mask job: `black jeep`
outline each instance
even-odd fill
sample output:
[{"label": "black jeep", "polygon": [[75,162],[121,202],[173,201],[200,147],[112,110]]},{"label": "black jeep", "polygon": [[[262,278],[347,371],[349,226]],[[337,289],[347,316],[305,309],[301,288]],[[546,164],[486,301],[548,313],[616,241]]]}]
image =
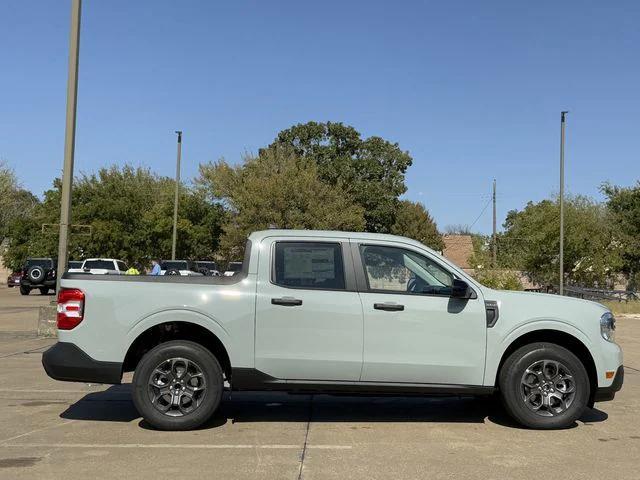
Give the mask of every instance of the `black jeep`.
[{"label": "black jeep", "polygon": [[20,293],[23,295],[28,295],[32,289],[39,289],[41,294],[45,295],[51,290],[55,291],[56,285],[56,261],[51,258],[28,258],[22,270],[23,273],[20,282]]}]

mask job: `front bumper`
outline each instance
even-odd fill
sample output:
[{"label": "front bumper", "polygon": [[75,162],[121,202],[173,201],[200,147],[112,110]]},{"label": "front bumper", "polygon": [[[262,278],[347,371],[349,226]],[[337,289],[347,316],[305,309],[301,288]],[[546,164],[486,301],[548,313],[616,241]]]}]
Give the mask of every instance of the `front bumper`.
[{"label": "front bumper", "polygon": [[595,393],[593,398],[594,402],[600,402],[613,400],[615,396],[616,392],[620,391],[622,387],[624,379],[624,368],[621,364],[617,370],[613,381],[611,385],[607,387],[601,387],[597,389]]},{"label": "front bumper", "polygon": [[44,352],[42,358],[42,364],[47,374],[52,378],[56,380],[79,382],[113,384],[117,384],[121,383],[122,373],[122,363],[98,361],[92,358],[76,345],[72,343],[62,342],[58,342]]}]

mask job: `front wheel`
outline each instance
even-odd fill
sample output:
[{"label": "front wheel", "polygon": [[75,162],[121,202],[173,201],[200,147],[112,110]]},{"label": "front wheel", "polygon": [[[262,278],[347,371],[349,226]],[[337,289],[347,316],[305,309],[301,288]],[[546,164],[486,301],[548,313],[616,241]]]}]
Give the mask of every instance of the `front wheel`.
[{"label": "front wheel", "polygon": [[158,345],[144,355],[135,370],[133,381],[133,401],[140,414],[152,426],[161,430],[189,430],[197,428],[208,420],[217,409],[221,401],[224,386],[222,370],[218,361],[210,351],[195,342],[180,340],[175,340]]},{"label": "front wheel", "polygon": [[521,424],[527,427],[537,429],[556,429],[569,427],[582,415],[587,405],[590,394],[590,385],[588,375],[582,362],[570,351],[558,345],[549,343],[534,343],[522,347],[509,356],[502,367],[499,377],[499,386],[503,402],[508,413]]}]

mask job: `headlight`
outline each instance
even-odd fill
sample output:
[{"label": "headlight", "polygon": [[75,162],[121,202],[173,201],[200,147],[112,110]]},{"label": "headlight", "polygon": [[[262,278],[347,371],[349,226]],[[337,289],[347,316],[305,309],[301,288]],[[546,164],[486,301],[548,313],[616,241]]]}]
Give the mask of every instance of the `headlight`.
[{"label": "headlight", "polygon": [[611,312],[606,312],[601,316],[600,323],[600,328],[602,337],[606,340],[611,342],[615,342],[615,318]]}]

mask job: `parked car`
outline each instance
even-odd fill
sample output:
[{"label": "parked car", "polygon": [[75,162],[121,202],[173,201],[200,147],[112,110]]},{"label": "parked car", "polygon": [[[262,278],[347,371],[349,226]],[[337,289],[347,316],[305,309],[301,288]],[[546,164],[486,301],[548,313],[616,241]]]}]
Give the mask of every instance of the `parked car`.
[{"label": "parked car", "polygon": [[124,371],[134,371],[132,392],[135,405],[148,424],[163,430],[194,429],[210,418],[219,406],[226,381],[232,390],[272,390],[326,393],[485,395],[492,399],[500,396],[509,414],[524,426],[541,429],[563,428],[573,424],[593,402],[612,400],[622,386],[624,374],[622,352],[615,342],[615,318],[605,306],[593,302],[547,294],[495,290],[482,285],[445,258],[420,243],[406,238],[379,234],[289,230],[268,230],[250,235],[241,271],[232,277],[160,277],[63,275],[58,301],[58,342],[43,354],[43,366],[50,377],[60,380],[99,383],[120,383]]},{"label": "parked car", "polygon": [[45,295],[51,290],[56,290],[56,261],[52,258],[29,258],[25,263],[22,270],[22,275],[20,279],[20,293],[27,296],[34,289],[38,289],[41,294]]},{"label": "parked car", "polygon": [[234,262],[230,262],[227,267],[227,268],[224,273],[224,276],[233,276],[242,270],[242,268],[243,262],[240,262],[236,261]]},{"label": "parked car", "polygon": [[197,272],[201,273],[206,276],[219,276],[220,274],[218,266],[216,262],[212,261],[207,261],[199,260],[194,262],[194,267]]},{"label": "parked car", "polygon": [[95,275],[124,275],[124,274],[128,268],[126,264],[121,260],[106,258],[91,258],[83,261],[80,268],[80,272],[70,268],[69,272],[74,273],[87,273]]},{"label": "parked car", "polygon": [[82,270],[83,261],[79,261],[69,260],[67,264],[67,271],[77,273],[81,272]]},{"label": "parked car", "polygon": [[16,287],[20,286],[20,280],[22,276],[22,271],[16,271],[9,275],[7,281],[7,285],[9,288]]},{"label": "parked car", "polygon": [[161,275],[178,276],[178,275],[185,276],[198,276],[203,274],[196,271],[195,263],[187,260],[165,260],[160,262],[161,271]]}]

